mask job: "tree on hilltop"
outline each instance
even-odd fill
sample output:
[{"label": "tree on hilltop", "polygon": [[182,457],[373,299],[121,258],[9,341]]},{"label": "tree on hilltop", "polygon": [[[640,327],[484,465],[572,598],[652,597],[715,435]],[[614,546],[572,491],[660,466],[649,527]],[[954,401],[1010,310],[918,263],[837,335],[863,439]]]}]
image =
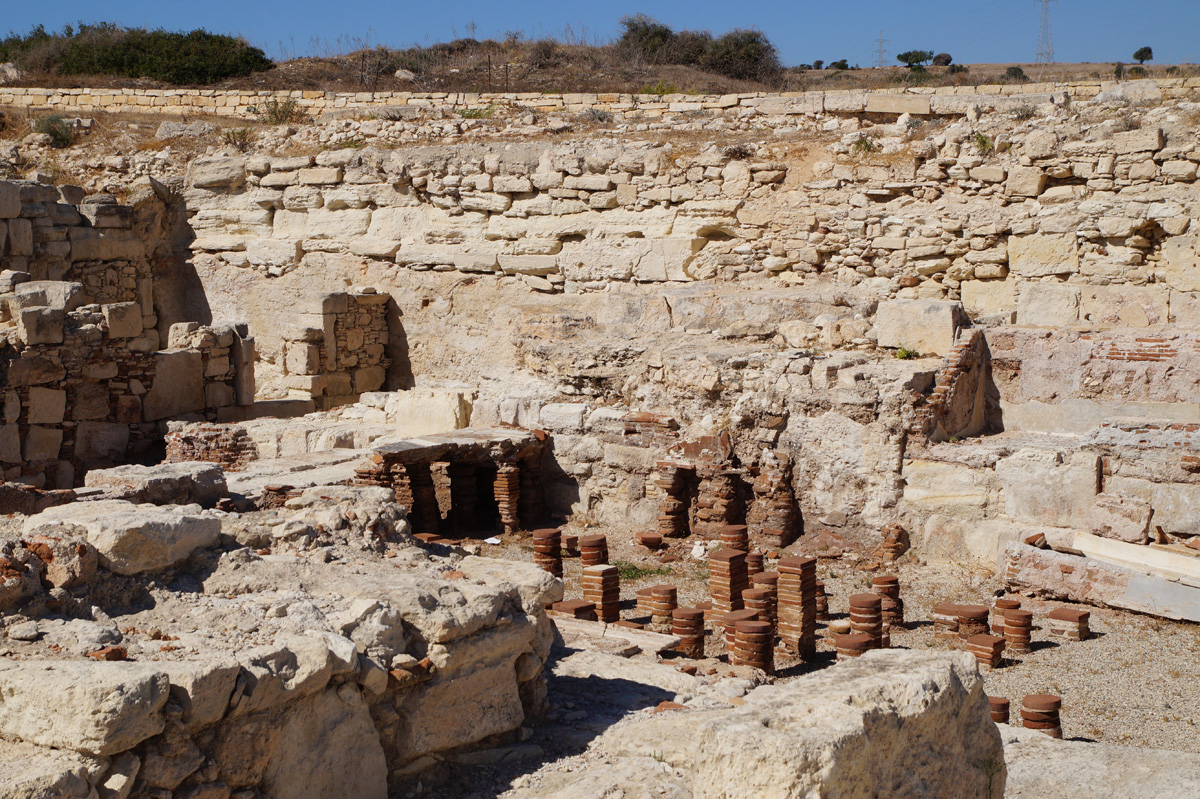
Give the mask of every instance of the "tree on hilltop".
[{"label": "tree on hilltop", "polygon": [[898,54],[897,60],[915,71],[923,68],[924,63],[932,60],[935,57],[933,51],[917,50],[911,50]]},{"label": "tree on hilltop", "polygon": [[1152,48],[1148,46],[1140,48],[1134,52],[1132,58],[1140,64],[1144,64],[1145,62],[1154,58]]}]

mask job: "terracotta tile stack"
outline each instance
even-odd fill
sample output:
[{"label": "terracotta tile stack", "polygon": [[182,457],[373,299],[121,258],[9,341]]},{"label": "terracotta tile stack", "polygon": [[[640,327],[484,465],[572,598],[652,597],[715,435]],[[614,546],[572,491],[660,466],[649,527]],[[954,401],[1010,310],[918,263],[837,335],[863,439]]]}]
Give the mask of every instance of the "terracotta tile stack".
[{"label": "terracotta tile stack", "polygon": [[639,544],[650,550],[657,550],[663,547],[664,540],[662,534],[655,532],[639,532],[636,537]]},{"label": "terracotta tile stack", "polygon": [[795,494],[792,485],[792,466],[790,458],[783,453],[767,452],[764,456],[759,475],[753,482],[754,501],[746,516],[755,540],[765,547],[784,548],[795,540],[797,534]]},{"label": "terracotta tile stack", "polygon": [[595,603],[599,620],[608,623],[619,622],[619,612],[620,590],[618,569],[614,566],[606,565],[584,566],[582,573],[583,600]]},{"label": "terracotta tile stack", "polygon": [[677,650],[686,657],[696,659],[704,657],[704,612],[696,608],[678,608],[672,612],[672,623],[671,634],[680,638],[680,644]]},{"label": "terracotta tile stack", "polygon": [[533,531],[534,562],[541,568],[559,578],[563,577],[563,569],[561,549],[561,531],[552,528]]},{"label": "terracotta tile stack", "polygon": [[751,577],[751,584],[753,588],[769,591],[770,613],[770,621],[774,628],[778,623],[778,586],[779,574],[775,572],[762,572]]},{"label": "terracotta tile stack", "polygon": [[740,508],[736,479],[742,471],[715,464],[700,464],[697,468],[697,473],[700,479],[697,495],[694,532],[706,538],[717,538],[720,534],[721,528],[738,517]]},{"label": "terracotta tile stack", "polygon": [[636,601],[636,612],[640,615],[647,616],[651,615],[651,603],[653,586],[637,589],[635,593]]},{"label": "terracotta tile stack", "polygon": [[514,464],[507,463],[499,465],[493,488],[493,492],[505,534],[515,533],[519,528],[519,522],[520,468]]},{"label": "terracotta tile stack", "polygon": [[745,561],[746,552],[728,549],[721,549],[709,554],[709,588],[714,610],[718,615],[742,608],[741,592],[747,588],[749,583]]},{"label": "terracotta tile stack", "polygon": [[580,557],[578,542],[579,539],[577,535],[562,535],[562,546],[564,557]]},{"label": "terracotta tile stack", "polygon": [[722,617],[721,624],[726,651],[731,659],[735,645],[735,628],[737,623],[745,621],[757,621],[757,615],[754,611],[746,610],[737,610],[726,614]]},{"label": "terracotta tile stack", "polygon": [[574,600],[567,600],[558,602],[551,605],[551,610],[572,616],[573,618],[592,621],[598,620],[594,603],[584,600],[576,599]]},{"label": "terracotta tile stack", "polygon": [[848,635],[853,633],[849,619],[838,619],[829,621],[827,628],[827,636],[830,643],[833,644],[839,635]]},{"label": "terracotta tile stack", "polygon": [[934,607],[932,613],[935,637],[944,639],[953,638],[958,638],[958,605],[951,603],[943,603]]},{"label": "terracotta tile stack", "polygon": [[746,525],[728,525],[721,525],[719,532],[720,542],[723,548],[738,550],[745,552],[749,552],[749,542],[748,529]]},{"label": "terracotta tile stack", "polygon": [[771,594],[769,590],[761,588],[749,588],[742,592],[744,609],[755,612],[757,620],[762,621],[770,625],[773,632],[775,628],[772,610]]},{"label": "terracotta tile stack", "polygon": [[1048,614],[1049,624],[1049,632],[1053,636],[1073,641],[1079,641],[1086,640],[1090,635],[1090,612],[1069,608],[1057,608]]},{"label": "terracotta tile stack", "polygon": [[657,462],[657,470],[653,478],[653,483],[661,493],[659,501],[658,532],[665,538],[685,536],[689,531],[688,517],[689,513],[689,501],[688,478],[695,468],[669,461]]},{"label": "terracotta tile stack", "polygon": [[1020,609],[1005,610],[1004,621],[1004,628],[1006,645],[1009,651],[1020,654],[1032,652],[1032,645],[1031,638],[1033,615],[1031,611]]},{"label": "terracotta tile stack", "polygon": [[881,605],[883,620],[885,624],[899,626],[904,624],[904,604],[901,598],[898,578],[894,576],[877,576],[872,579],[872,592],[880,595],[882,600]]},{"label": "terracotta tile stack", "polygon": [[825,590],[825,584],[818,580],[816,583],[816,617],[817,621],[829,621],[829,617],[828,596]]},{"label": "terracotta tile stack", "polygon": [[988,696],[989,709],[992,721],[998,724],[1008,724],[1010,717],[1010,704],[1009,700],[1003,697],[998,697]]},{"label": "terracotta tile stack", "polygon": [[1055,695],[1046,694],[1026,695],[1022,701],[1020,713],[1023,726],[1028,729],[1035,729],[1059,740],[1063,737],[1060,718],[1061,698]]},{"label": "terracotta tile stack", "polygon": [[774,633],[769,623],[761,621],[747,621],[735,623],[735,641],[731,659],[732,665],[743,665],[759,669],[769,674],[774,674],[773,654],[774,650]]},{"label": "terracotta tile stack", "polygon": [[748,552],[746,557],[747,571],[748,576],[752,577],[764,571],[764,554],[757,552]]},{"label": "terracotta tile stack", "polygon": [[657,585],[652,587],[649,604],[651,615],[651,624],[656,628],[662,629],[671,627],[672,622],[672,614],[678,606],[677,599],[677,589],[670,585]]},{"label": "terracotta tile stack", "polygon": [[811,557],[784,557],[778,563],[777,613],[779,633],[784,647],[791,652],[806,658],[815,653],[816,641],[816,618],[817,600],[816,559]]},{"label": "terracotta tile stack", "polygon": [[599,534],[580,536],[578,543],[581,555],[581,562],[584,567],[608,564],[608,550],[606,536]]},{"label": "terracotta tile stack", "polygon": [[857,658],[874,647],[874,643],[870,635],[858,633],[836,635],[833,642],[837,652],[837,661],[841,662],[849,658]]},{"label": "terracotta tile stack", "polygon": [[971,636],[966,641],[966,647],[968,652],[974,655],[981,669],[991,669],[998,668],[1002,662],[1005,643],[1005,639],[1001,637],[984,633]]},{"label": "terracotta tile stack", "polygon": [[993,608],[991,620],[991,629],[993,635],[1004,636],[1004,614],[1007,610],[1020,608],[1020,602],[1016,600],[998,598],[993,601]]},{"label": "terracotta tile stack", "polygon": [[854,632],[866,635],[871,638],[873,648],[881,648],[883,632],[882,607],[882,597],[873,593],[862,593],[849,596],[849,614],[851,626]]},{"label": "terracotta tile stack", "polygon": [[882,528],[883,539],[878,551],[886,561],[895,561],[909,549],[909,537],[907,531],[900,525],[893,523]]},{"label": "terracotta tile stack", "polygon": [[988,633],[988,624],[989,608],[984,605],[966,604],[968,605],[958,605],[958,635],[961,641],[976,635]]}]

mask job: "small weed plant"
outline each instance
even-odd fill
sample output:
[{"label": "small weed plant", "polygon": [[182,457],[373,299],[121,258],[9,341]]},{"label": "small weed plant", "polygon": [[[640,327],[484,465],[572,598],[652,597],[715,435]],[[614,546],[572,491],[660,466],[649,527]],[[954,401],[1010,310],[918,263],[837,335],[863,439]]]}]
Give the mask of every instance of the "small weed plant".
[{"label": "small weed plant", "polygon": [[72,125],[59,115],[51,115],[39,119],[35,125],[36,132],[48,136],[52,147],[58,149],[70,147],[75,142],[75,134]]},{"label": "small weed plant", "polygon": [[286,98],[282,100],[272,99],[260,106],[252,106],[248,108],[249,112],[256,115],[259,120],[269,125],[282,125],[302,121],[306,116],[294,98]]},{"label": "small weed plant", "polygon": [[668,567],[645,567],[631,561],[623,560],[615,560],[612,565],[616,566],[620,579],[632,581],[652,576],[665,576],[671,574],[671,569]]},{"label": "small weed plant", "polygon": [[247,152],[252,145],[256,137],[254,131],[247,127],[240,128],[226,128],[222,133],[222,142],[227,145],[235,148],[241,152]]}]

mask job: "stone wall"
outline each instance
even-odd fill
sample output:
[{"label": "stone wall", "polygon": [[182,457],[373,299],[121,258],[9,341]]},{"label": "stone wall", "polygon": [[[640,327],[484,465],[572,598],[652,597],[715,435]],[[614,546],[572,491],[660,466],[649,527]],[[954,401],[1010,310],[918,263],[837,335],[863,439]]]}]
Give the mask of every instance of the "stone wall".
[{"label": "stone wall", "polygon": [[193,324],[172,326],[169,336],[160,331],[152,294],[151,253],[155,242],[134,230],[137,219],[156,199],[142,195],[142,206],[117,204],[112,197],[81,197],[77,188],[0,182],[0,226],[9,232],[0,259],[0,330],[3,340],[4,419],[0,432],[0,460],[5,466],[4,479],[29,481],[39,486],[69,488],[81,481],[85,470],[147,457],[161,438],[160,419],[188,414],[218,414],[222,409],[254,402],[254,340],[230,327],[215,328]]},{"label": "stone wall", "polygon": [[[370,110],[381,107],[403,107],[418,111],[484,109],[493,106],[521,106],[542,111],[580,113],[594,109],[612,113],[650,117],[663,113],[767,107],[785,113],[833,112],[844,113],[963,113],[967,105],[961,98],[996,100],[1044,97],[1056,93],[1084,99],[1117,86],[1112,82],[1095,80],[1060,83],[1036,83],[877,90],[841,90],[771,94],[762,92],[724,95],[581,93],[572,94],[506,93],[268,91],[169,89],[67,89],[0,87],[0,105],[68,113],[126,112],[188,115],[207,114],[235,117],[253,117],[266,103],[292,100],[307,113],[317,114],[346,109]],[[1160,96],[1179,97],[1200,86],[1200,78],[1155,80]]]}]

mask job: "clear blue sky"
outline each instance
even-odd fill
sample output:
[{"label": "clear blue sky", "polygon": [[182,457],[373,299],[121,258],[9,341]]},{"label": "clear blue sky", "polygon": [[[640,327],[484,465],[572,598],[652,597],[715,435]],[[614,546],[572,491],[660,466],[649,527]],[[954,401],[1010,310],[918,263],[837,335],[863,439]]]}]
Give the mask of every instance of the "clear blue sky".
[{"label": "clear blue sky", "polygon": [[[185,29],[204,27],[213,32],[241,34],[272,56],[322,54],[370,34],[371,42],[399,46],[430,43],[473,34],[475,38],[503,37],[506,32],[520,30],[532,37],[561,34],[567,29],[604,41],[618,33],[620,16],[644,12],[678,29],[711,30],[715,35],[736,27],[759,27],[777,45],[786,64],[845,58],[866,67],[875,61],[875,41],[883,30],[892,63],[896,53],[910,48],[950,52],[959,63],[1033,62],[1037,45],[1041,3],[1037,0],[768,0],[744,3],[705,0],[644,2],[572,3],[543,0],[399,2],[307,0],[208,0],[204,3],[169,0],[100,3],[80,0],[33,3],[9,0],[0,24],[20,33],[39,23],[52,30],[77,21],[114,21],[123,25]],[[1134,50],[1146,44],[1154,48],[1157,63],[1200,63],[1200,0],[1058,0],[1050,6],[1057,62],[1130,60]]]}]

